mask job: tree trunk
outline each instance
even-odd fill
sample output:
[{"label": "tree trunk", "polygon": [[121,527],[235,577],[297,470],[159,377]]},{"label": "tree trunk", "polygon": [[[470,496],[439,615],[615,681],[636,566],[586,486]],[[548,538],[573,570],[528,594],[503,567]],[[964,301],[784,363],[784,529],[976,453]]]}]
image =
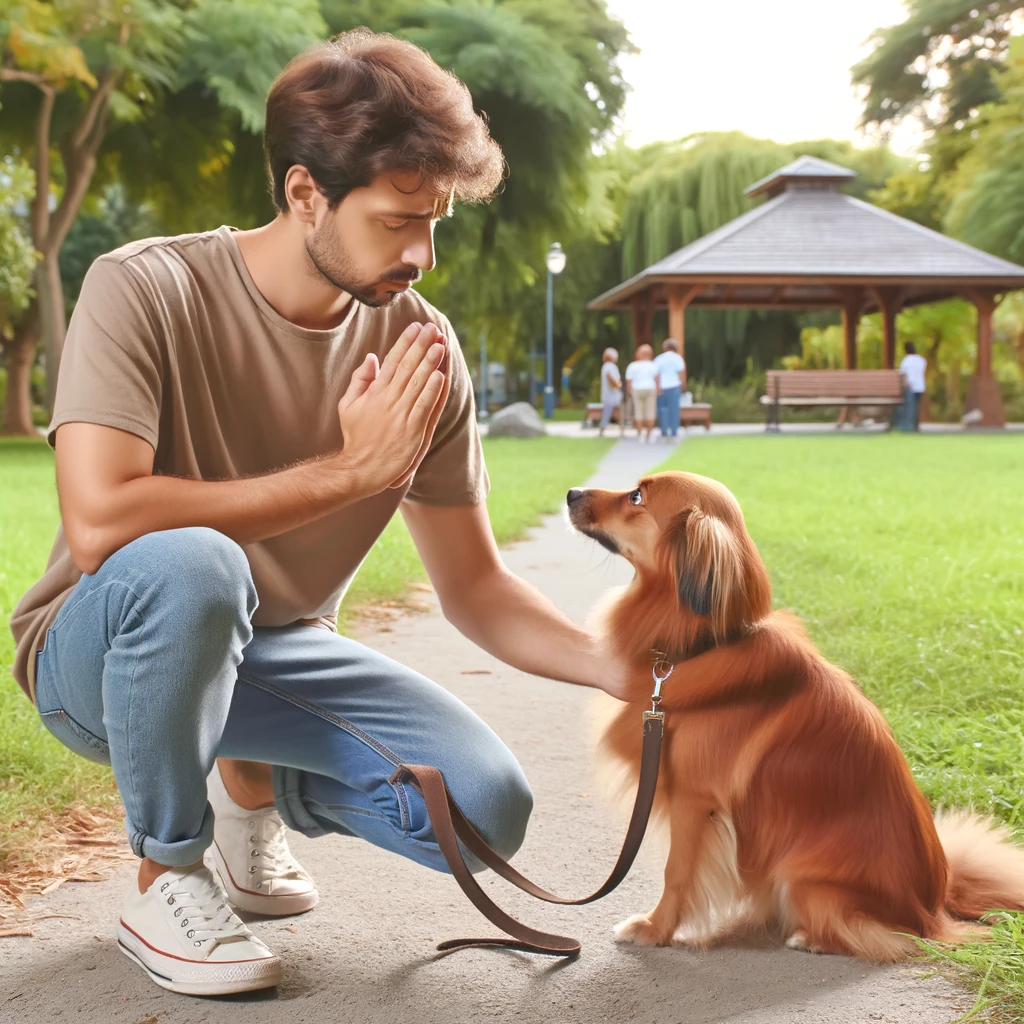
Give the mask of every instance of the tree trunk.
[{"label": "tree trunk", "polygon": [[32,335],[16,337],[13,341],[5,343],[4,352],[7,362],[7,388],[4,421],[4,432],[11,435],[34,436],[36,432],[32,419],[30,388],[30,377],[36,349],[36,338]]},{"label": "tree trunk", "polygon": [[44,365],[46,376],[46,387],[45,404],[48,412],[52,413],[56,390],[58,371],[66,330],[66,316],[57,251],[51,251],[37,266],[34,277],[34,281],[39,309],[39,317],[44,343]]}]

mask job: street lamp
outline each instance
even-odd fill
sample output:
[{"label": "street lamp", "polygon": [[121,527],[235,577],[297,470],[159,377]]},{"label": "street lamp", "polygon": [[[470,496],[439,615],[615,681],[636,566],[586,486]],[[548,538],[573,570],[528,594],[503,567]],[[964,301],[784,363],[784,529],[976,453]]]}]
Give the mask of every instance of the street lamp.
[{"label": "street lamp", "polygon": [[559,243],[555,242],[550,247],[546,257],[547,275],[546,360],[546,384],[544,394],[544,415],[546,419],[553,419],[555,404],[555,394],[553,384],[553,278],[564,270],[566,263],[566,256]]}]

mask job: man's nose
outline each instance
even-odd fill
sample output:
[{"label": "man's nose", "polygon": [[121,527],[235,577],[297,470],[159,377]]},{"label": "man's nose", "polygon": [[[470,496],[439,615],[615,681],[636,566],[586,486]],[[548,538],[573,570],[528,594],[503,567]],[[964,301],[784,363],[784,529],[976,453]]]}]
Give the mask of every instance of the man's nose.
[{"label": "man's nose", "polygon": [[569,506],[573,505],[584,499],[586,496],[586,491],[579,489],[570,489],[567,494],[566,501]]}]

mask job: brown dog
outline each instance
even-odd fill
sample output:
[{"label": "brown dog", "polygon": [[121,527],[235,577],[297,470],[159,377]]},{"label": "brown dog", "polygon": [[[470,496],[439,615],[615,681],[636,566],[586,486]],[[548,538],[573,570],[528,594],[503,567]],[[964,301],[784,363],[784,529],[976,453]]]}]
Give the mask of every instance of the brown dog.
[{"label": "brown dog", "polygon": [[569,491],[571,525],[632,562],[636,577],[603,609],[603,632],[611,649],[635,663],[632,695],[612,716],[601,738],[602,749],[638,771],[641,711],[651,700],[651,649],[663,651],[676,669],[663,688],[666,729],[657,807],[668,823],[670,842],[664,892],[656,908],[618,925],[619,938],[642,944],[709,943],[747,925],[778,927],[792,948],[856,955],[872,961],[895,961],[914,951],[912,936],[955,942],[985,929],[975,923],[989,908],[1024,909],[1024,852],[1009,844],[1007,831],[967,812],[934,817],[882,715],[847,674],[822,658],[792,613],[772,611],[770,581],[732,493],[713,480],[689,474],[667,473],[647,477],[634,492]]}]

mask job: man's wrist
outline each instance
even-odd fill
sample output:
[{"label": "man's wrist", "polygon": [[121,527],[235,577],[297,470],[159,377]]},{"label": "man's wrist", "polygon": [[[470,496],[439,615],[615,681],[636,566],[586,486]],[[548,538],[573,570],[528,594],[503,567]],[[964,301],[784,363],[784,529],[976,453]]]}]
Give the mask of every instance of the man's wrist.
[{"label": "man's wrist", "polygon": [[384,490],[387,485],[374,477],[372,469],[364,460],[354,458],[343,449],[327,457],[323,463],[328,475],[328,485],[331,495],[338,500],[339,507],[359,501],[372,496]]}]

